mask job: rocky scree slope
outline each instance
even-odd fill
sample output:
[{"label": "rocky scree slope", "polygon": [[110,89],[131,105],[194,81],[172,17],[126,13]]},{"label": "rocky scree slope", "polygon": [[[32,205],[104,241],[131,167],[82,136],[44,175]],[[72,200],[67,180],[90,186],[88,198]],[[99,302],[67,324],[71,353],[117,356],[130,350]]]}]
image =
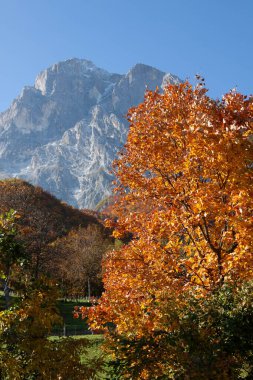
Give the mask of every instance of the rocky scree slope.
[{"label": "rocky scree slope", "polygon": [[42,187],[60,199],[76,207],[83,208],[94,208],[99,201],[111,194],[113,177],[111,173],[111,164],[126,141],[128,130],[128,123],[125,116],[129,108],[142,102],[146,87],[153,90],[158,86],[162,88],[166,82],[175,83],[180,82],[179,78],[171,74],[167,74],[147,65],[137,64],[125,75],[113,74],[97,67],[92,62],[82,59],[71,59],[56,64],[37,75],[34,86],[24,88],[19,97],[14,100],[9,109],[0,114],[0,179],[12,177],[22,178],[34,184]]}]

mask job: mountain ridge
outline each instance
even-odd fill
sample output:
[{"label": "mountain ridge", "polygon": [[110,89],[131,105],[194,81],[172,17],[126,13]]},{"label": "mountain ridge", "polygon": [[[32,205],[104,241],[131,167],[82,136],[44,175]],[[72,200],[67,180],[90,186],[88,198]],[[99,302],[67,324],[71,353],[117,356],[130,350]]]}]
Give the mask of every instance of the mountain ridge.
[{"label": "mountain ridge", "polygon": [[142,63],[137,63],[125,74],[110,73],[103,69],[97,67],[93,62],[83,59],[74,58],[55,64],[40,72],[36,77],[34,86],[25,86],[18,97],[14,100],[8,109],[0,114],[0,178],[11,177],[23,178],[35,185],[39,185],[57,197],[68,203],[80,208],[94,208],[101,199],[111,194],[113,176],[110,171],[111,163],[125,143],[128,131],[128,123],[125,116],[129,108],[140,103],[143,99],[146,88],[153,90],[157,87],[162,88],[167,81],[171,83],[179,83],[181,79],[171,74],[167,74],[157,69]]}]

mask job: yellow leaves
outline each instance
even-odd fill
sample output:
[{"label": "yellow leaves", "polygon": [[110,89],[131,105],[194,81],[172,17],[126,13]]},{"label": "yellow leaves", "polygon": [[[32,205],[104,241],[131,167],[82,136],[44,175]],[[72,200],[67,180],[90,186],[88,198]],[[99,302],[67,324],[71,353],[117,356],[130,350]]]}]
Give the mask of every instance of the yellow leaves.
[{"label": "yellow leaves", "polygon": [[125,231],[131,232],[133,238],[130,244],[108,255],[104,267],[105,292],[97,308],[92,311],[91,321],[102,324],[113,320],[119,332],[136,336],[145,335],[147,329],[162,329],[164,318],[163,312],[171,294],[182,294],[186,289],[201,293],[214,289],[225,281],[234,281],[239,279],[252,277],[252,269],[253,260],[251,255],[253,243],[252,210],[253,191],[251,165],[253,159],[252,146],[248,137],[252,135],[253,101],[245,99],[236,93],[227,94],[222,102],[212,100],[207,95],[204,87],[194,89],[187,82],[179,85],[166,87],[163,94],[147,92],[144,103],[129,111],[130,131],[124,153],[115,164],[115,172],[120,183],[122,192],[114,207],[114,215],[118,217],[115,223],[114,237],[122,237]]}]

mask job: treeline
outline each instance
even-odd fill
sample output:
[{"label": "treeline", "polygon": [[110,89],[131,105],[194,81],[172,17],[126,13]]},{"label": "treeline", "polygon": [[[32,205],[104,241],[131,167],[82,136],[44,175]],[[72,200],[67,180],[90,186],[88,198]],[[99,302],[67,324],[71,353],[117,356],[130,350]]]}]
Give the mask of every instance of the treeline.
[{"label": "treeline", "polygon": [[29,258],[29,270],[30,276],[36,279],[45,274],[57,282],[63,297],[70,297],[99,296],[103,288],[102,284],[101,263],[103,255],[112,248],[114,243],[109,230],[105,228],[95,212],[83,211],[74,208],[60,201],[39,187],[34,186],[22,180],[16,179],[0,180],[0,213],[4,213],[12,209],[16,211],[18,231],[18,238],[23,242],[24,248]]}]

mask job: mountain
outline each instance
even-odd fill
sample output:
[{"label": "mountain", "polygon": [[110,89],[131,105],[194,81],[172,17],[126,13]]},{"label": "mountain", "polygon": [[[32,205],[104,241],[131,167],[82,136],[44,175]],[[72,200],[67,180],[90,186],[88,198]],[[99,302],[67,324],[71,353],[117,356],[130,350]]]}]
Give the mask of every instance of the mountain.
[{"label": "mountain", "polygon": [[94,208],[99,201],[111,194],[113,176],[111,172],[111,164],[120,149],[125,143],[128,131],[128,123],[125,117],[127,111],[131,106],[139,104],[143,99],[146,87],[153,90],[158,86],[162,88],[166,82],[175,83],[181,82],[179,78],[143,64],[137,64],[125,75],[113,74],[95,66],[92,62],[82,59],[71,59],[54,65],[43,71],[37,76],[34,86],[24,87],[19,97],[14,100],[9,108],[4,112],[0,113],[0,178],[16,177],[25,179],[33,184],[38,185],[68,203],[80,208]]}]

